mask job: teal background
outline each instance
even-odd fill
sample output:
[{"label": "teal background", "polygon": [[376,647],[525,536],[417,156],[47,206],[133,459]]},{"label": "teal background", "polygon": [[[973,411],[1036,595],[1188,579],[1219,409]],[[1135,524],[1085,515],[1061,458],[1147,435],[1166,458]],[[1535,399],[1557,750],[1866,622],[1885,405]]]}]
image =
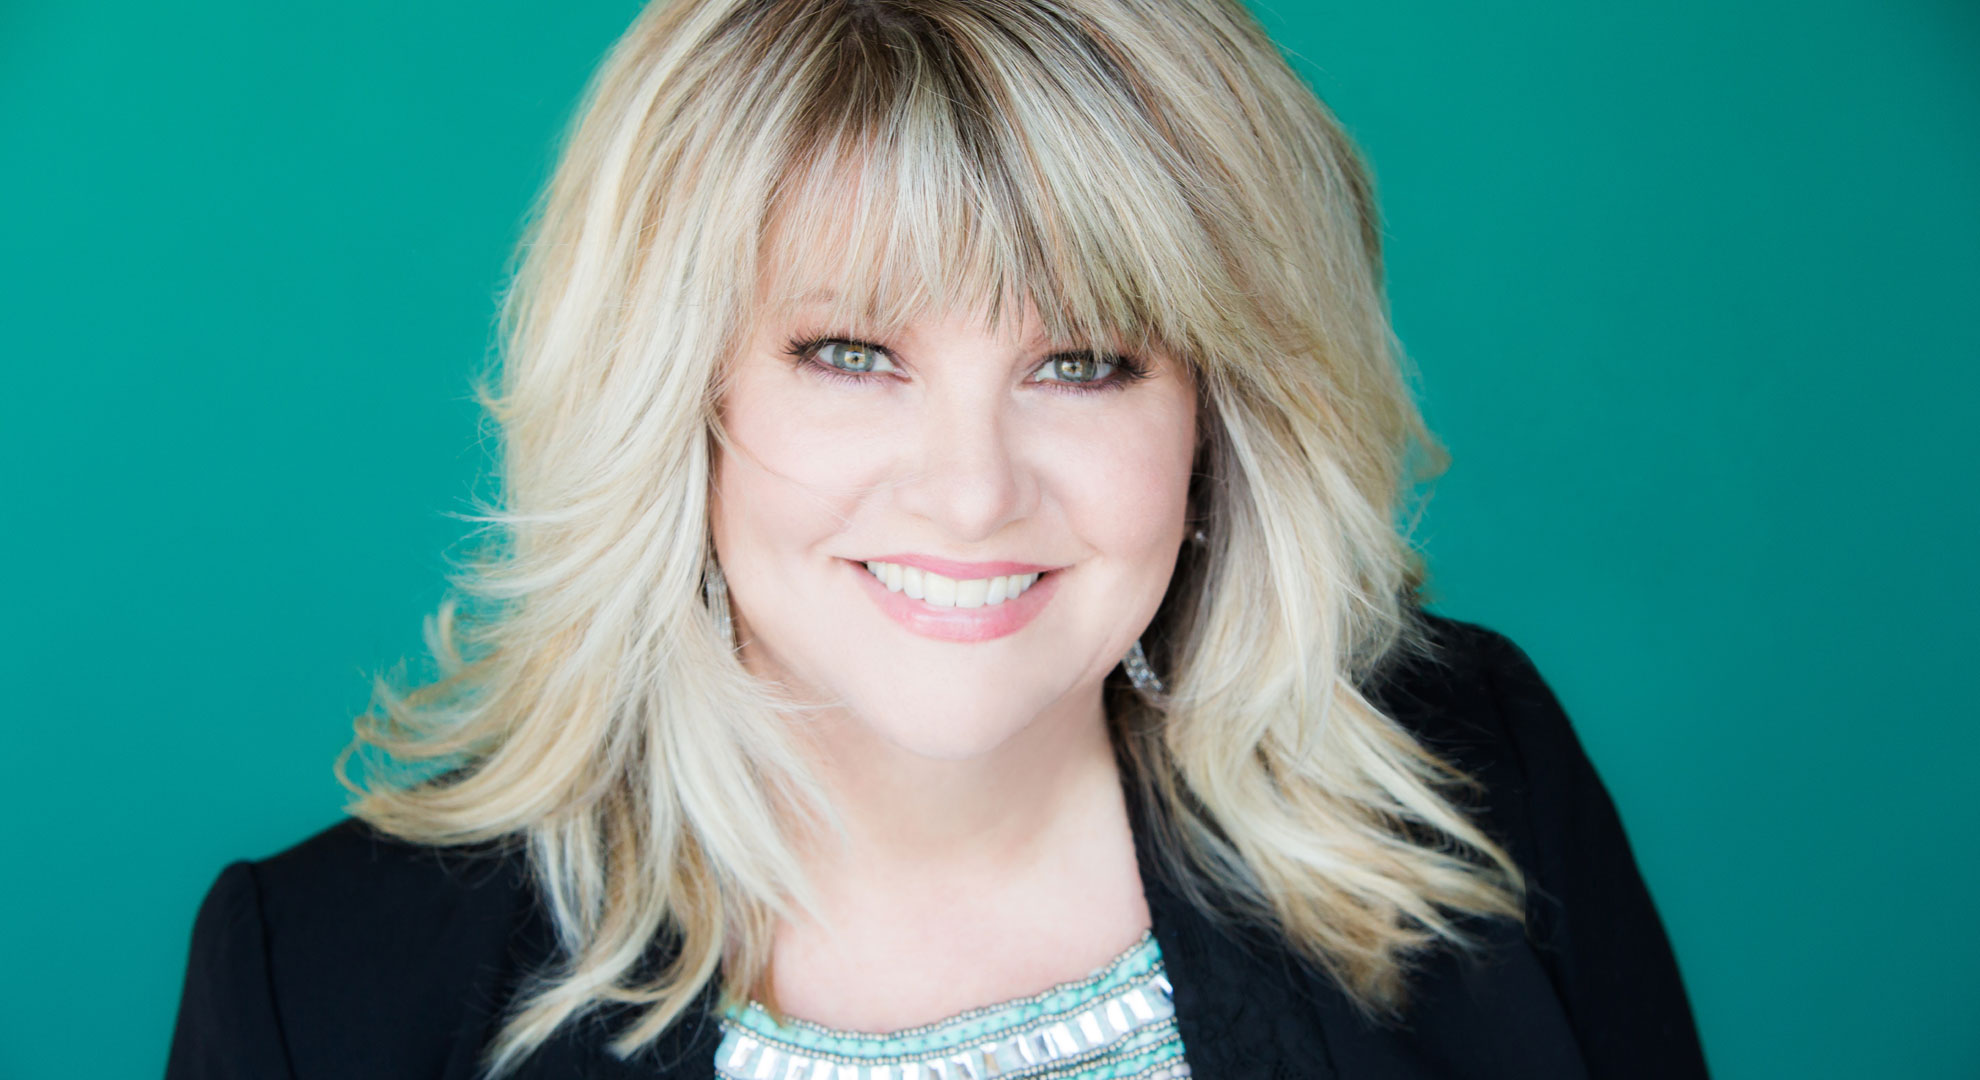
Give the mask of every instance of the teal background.
[{"label": "teal background", "polygon": [[[1974,393],[1980,349],[1980,8],[1955,2],[1390,3],[1260,6],[1261,15],[1368,150],[1386,207],[1397,327],[1422,371],[1426,411],[1456,456],[1424,522],[1442,611],[1500,628],[1526,647],[1567,705],[1621,807],[1677,948],[1719,1077],[1980,1076],[1974,911]],[[0,1007],[0,1077],[156,1076],[162,1067],[195,904],[226,860],[270,853],[335,820],[342,797],[328,770],[375,671],[415,653],[485,454],[466,386],[486,353],[503,260],[585,75],[636,9],[629,3],[14,4],[0,8],[0,279],[8,713],[0,923],[10,928]]]}]

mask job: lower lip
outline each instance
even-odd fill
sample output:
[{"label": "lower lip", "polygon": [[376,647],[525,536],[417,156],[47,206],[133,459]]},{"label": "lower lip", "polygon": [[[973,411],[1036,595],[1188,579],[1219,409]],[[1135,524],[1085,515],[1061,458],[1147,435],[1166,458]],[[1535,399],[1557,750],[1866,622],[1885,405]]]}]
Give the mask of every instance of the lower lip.
[{"label": "lower lip", "polygon": [[1047,572],[1016,598],[975,608],[938,607],[891,590],[862,565],[848,561],[846,565],[852,569],[881,610],[911,632],[934,639],[959,642],[980,642],[1000,638],[1016,632],[1032,621],[1056,591],[1061,571]]}]

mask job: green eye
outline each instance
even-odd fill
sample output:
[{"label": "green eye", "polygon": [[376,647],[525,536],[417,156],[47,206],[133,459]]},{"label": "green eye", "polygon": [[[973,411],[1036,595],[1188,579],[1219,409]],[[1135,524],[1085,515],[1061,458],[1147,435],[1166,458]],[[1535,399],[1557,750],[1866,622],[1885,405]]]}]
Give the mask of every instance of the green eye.
[{"label": "green eye", "polygon": [[883,354],[872,348],[847,342],[831,341],[818,346],[817,358],[827,366],[847,372],[862,373],[891,370],[891,364]]},{"label": "green eye", "polygon": [[1089,353],[1081,354],[1067,354],[1051,358],[1042,365],[1033,381],[1055,381],[1079,384],[1102,381],[1113,372],[1115,365],[1108,361],[1102,360]]}]

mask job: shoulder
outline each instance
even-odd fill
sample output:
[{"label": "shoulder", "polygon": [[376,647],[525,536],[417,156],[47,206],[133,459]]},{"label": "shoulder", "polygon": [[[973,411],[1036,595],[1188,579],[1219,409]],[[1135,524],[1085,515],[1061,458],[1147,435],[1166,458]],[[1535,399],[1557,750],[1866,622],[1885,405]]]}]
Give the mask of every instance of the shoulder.
[{"label": "shoulder", "polygon": [[[1475,782],[1445,792],[1505,848],[1528,882],[1526,918],[1477,922],[1481,950],[1433,950],[1413,959],[1406,1023],[1377,1022],[1354,1006],[1335,980],[1318,972],[1299,982],[1279,982],[1284,953],[1208,948],[1202,931],[1174,932],[1178,1012],[1195,1009],[1207,1060],[1230,1053],[1223,1045],[1250,1045],[1304,1063],[1324,1053],[1340,1076],[1444,1075],[1462,1061],[1467,1076],[1584,1076],[1599,1080],[1672,1080],[1706,1075],[1685,993],[1666,937],[1635,864],[1619,819],[1565,712],[1523,648],[1485,625],[1414,610],[1424,647],[1396,649],[1359,688],[1412,739]],[[1324,1038],[1319,1043],[1278,1020],[1296,1010],[1293,999],[1309,1002]],[[1218,1045],[1216,1032],[1257,1031],[1258,1039]],[[1198,926],[1192,913],[1163,908],[1181,926]]]},{"label": "shoulder", "polygon": [[1488,626],[1416,609],[1413,614],[1423,632],[1425,649],[1397,649],[1378,669],[1365,689],[1384,711],[1432,749],[1451,753],[1461,764],[1489,765],[1502,755],[1521,760],[1502,764],[1523,764],[1528,753],[1557,754],[1571,744],[1576,752],[1580,748],[1563,709],[1527,652],[1507,636]]},{"label": "shoulder", "polygon": [[1426,746],[1478,782],[1464,797],[1486,830],[1495,834],[1527,875],[1529,889],[1525,936],[1571,1026],[1590,1077],[1704,1077],[1707,1071],[1688,999],[1670,942],[1642,874],[1619,811],[1561,703],[1526,652],[1504,635],[1480,625],[1424,613],[1434,655],[1402,657],[1379,681],[1374,695]]},{"label": "shoulder", "polygon": [[1566,711],[1528,653],[1508,636],[1483,624],[1420,611],[1415,612],[1427,643],[1424,650],[1398,650],[1369,683],[1368,696],[1423,746],[1477,782],[1470,790],[1452,792],[1528,873],[1537,874],[1543,887],[1552,874],[1550,850],[1558,847],[1562,830],[1575,828],[1577,814],[1593,809],[1613,816],[1613,807]]},{"label": "shoulder", "polygon": [[528,888],[528,868],[519,850],[507,843],[444,848],[409,842],[383,833],[361,821],[345,819],[272,856],[237,864],[252,878],[260,895],[263,915],[273,935],[294,927],[309,929],[312,941],[348,945],[361,954],[429,940],[429,931],[461,921],[500,920],[512,914]]},{"label": "shoulder", "polygon": [[[507,844],[443,849],[394,839],[359,821],[345,820],[267,858],[234,861],[220,872],[196,915],[169,1076],[297,1075],[442,1076],[468,1065],[490,1018],[499,1014],[516,980],[548,946],[536,924],[526,859]],[[287,1068],[240,1072],[207,1065],[233,1058],[287,1061]]]}]

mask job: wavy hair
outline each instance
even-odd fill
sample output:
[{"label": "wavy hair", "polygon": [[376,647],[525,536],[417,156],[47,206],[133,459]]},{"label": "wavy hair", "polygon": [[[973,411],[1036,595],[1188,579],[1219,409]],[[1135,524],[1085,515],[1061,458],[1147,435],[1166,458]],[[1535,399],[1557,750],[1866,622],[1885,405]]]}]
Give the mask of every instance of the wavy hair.
[{"label": "wavy hair", "polygon": [[487,511],[486,547],[456,575],[457,592],[427,625],[440,676],[399,690],[383,679],[336,771],[353,793],[349,812],[383,832],[428,845],[521,844],[556,927],[557,953],[519,992],[483,1063],[502,1076],[563,1025],[609,1004],[633,1010],[612,1046],[627,1055],[650,1043],[718,979],[725,994],[756,990],[766,976],[775,920],[808,900],[790,824],[831,810],[786,736],[788,702],[744,670],[703,604],[712,466],[723,445],[718,407],[732,354],[764,296],[822,244],[837,253],[839,309],[884,332],[923,311],[985,310],[998,320],[1029,300],[1055,338],[1157,343],[1189,367],[1204,420],[1191,508],[1206,542],[1187,545],[1144,643],[1172,693],[1158,706],[1109,682],[1109,720],[1124,771],[1155,817],[1158,855],[1190,899],[1214,917],[1271,929],[1374,1014],[1399,1011],[1413,962],[1435,944],[1474,947],[1468,916],[1521,916],[1521,872],[1451,797],[1469,779],[1423,747],[1364,691],[1398,655],[1435,650],[1413,609],[1425,568],[1410,540],[1412,491],[1448,460],[1416,410],[1383,293],[1379,224],[1369,176],[1348,136],[1237,0],[655,0],[616,43],[591,80],[525,231],[501,305],[499,365],[480,396],[500,435],[500,500]]}]

